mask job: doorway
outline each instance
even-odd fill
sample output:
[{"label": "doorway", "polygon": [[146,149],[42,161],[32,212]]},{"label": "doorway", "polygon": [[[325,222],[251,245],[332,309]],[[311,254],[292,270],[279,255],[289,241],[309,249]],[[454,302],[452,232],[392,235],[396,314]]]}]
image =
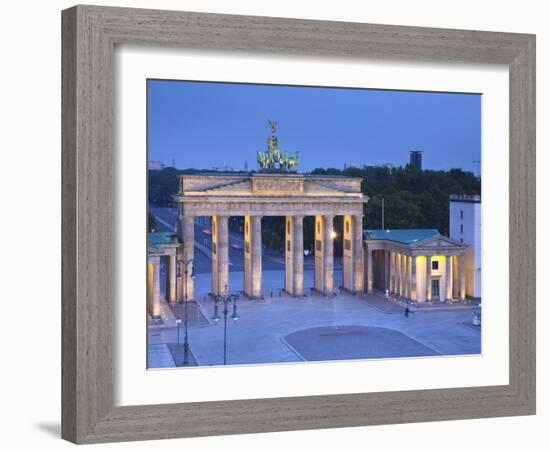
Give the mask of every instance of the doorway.
[{"label": "doorway", "polygon": [[439,301],[440,299],[440,280],[438,279],[434,279],[436,280],[432,280],[432,301]]}]

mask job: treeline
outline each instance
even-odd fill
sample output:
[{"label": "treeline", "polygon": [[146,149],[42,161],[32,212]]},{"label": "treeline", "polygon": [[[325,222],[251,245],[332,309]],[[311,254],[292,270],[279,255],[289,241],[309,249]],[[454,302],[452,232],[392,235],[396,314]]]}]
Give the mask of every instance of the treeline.
[{"label": "treeline", "polygon": [[[471,173],[456,168],[448,171],[420,170],[407,166],[396,168],[375,167],[338,169],[314,169],[311,174],[328,175],[339,175],[363,178],[362,191],[369,197],[369,201],[365,206],[364,228],[382,228],[382,199],[384,199],[384,228],[436,228],[442,233],[448,236],[449,226],[449,194],[480,194],[481,182]],[[160,171],[149,171],[149,201],[158,206],[172,206],[172,194],[177,192],[178,186],[177,175],[207,172],[193,169],[179,170],[172,168],[166,168]],[[276,250],[284,248],[284,219],[276,217],[270,218],[265,217],[262,222],[263,242]],[[304,221],[304,245],[306,249],[313,247],[313,218],[306,217]],[[341,218],[335,218],[336,244],[341,237]],[[229,226],[236,231],[242,227],[241,218],[235,218]]]},{"label": "treeline", "polygon": [[[178,187],[178,175],[189,174],[212,173],[212,170],[185,169],[181,170],[172,167],[168,167],[161,170],[148,170],[148,199],[150,203],[160,207],[165,207],[172,206],[172,198],[173,194],[177,193]],[[235,174],[240,172],[231,172]]]},{"label": "treeline", "polygon": [[449,229],[449,194],[481,194],[481,181],[470,172],[466,172],[460,169],[452,169],[448,171],[418,170],[409,166],[391,169],[383,167],[349,168],[343,170],[335,169],[315,169],[311,174],[342,175],[363,178],[362,190],[369,198],[364,211],[364,228],[382,228],[382,198],[384,202],[384,228],[436,228],[443,234],[448,235]]}]

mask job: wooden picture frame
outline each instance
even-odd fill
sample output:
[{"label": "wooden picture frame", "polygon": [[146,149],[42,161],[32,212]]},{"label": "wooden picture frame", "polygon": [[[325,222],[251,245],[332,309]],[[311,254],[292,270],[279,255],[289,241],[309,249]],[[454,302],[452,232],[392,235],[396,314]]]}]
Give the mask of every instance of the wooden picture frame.
[{"label": "wooden picture frame", "polygon": [[[62,437],[76,443],[88,443],[357,426],[380,424],[535,414],[535,39],[533,35],[258,17],[88,6],[76,6],[62,12],[62,207]],[[254,51],[269,54],[295,54],[362,58],[369,57],[444,62],[459,62],[508,65],[510,102],[510,174],[509,385],[496,386],[243,400],[113,407],[113,359],[114,260],[114,216],[113,59],[114,45],[127,43],[199,49]]]}]

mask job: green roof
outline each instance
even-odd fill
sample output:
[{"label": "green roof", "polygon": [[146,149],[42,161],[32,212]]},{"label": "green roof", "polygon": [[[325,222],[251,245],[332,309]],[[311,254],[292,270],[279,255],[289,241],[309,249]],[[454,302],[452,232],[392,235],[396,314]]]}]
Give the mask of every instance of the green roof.
[{"label": "green roof", "polygon": [[364,230],[364,238],[368,240],[386,240],[395,242],[406,245],[414,245],[418,243],[441,235],[437,229],[370,229]]},{"label": "green roof", "polygon": [[160,250],[158,246],[165,244],[177,244],[177,238],[176,233],[170,232],[148,232],[148,246],[149,250]]}]

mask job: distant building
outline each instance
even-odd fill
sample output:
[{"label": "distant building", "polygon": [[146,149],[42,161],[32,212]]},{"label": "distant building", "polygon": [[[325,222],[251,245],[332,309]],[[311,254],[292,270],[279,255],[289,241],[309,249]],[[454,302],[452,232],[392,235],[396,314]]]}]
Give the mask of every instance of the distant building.
[{"label": "distant building", "polygon": [[[343,169],[345,170],[349,169],[358,168],[359,166],[355,163],[344,163]],[[364,169],[364,166],[363,167]]]},{"label": "distant building", "polygon": [[233,167],[228,165],[227,161],[225,161],[219,166],[213,166],[212,169],[213,171],[220,172],[233,172],[238,171]]},{"label": "distant building", "polygon": [[481,298],[481,270],[482,265],[481,260],[481,196],[477,195],[458,195],[454,194],[450,196],[449,219],[449,233],[451,239],[468,244],[465,261],[466,279],[466,294],[471,297]]},{"label": "distant building", "polygon": [[421,171],[422,169],[422,152],[420,151],[410,151],[410,160],[409,165]]},{"label": "distant building", "polygon": [[360,164],[352,163],[345,163],[344,166],[344,170],[349,169],[355,168],[359,169],[380,168],[385,168],[391,170],[395,167],[393,163],[373,164],[369,163],[358,165]]},{"label": "distant building", "polygon": [[161,161],[148,161],[148,169],[151,170],[162,170],[164,167],[164,163],[163,165]]}]

